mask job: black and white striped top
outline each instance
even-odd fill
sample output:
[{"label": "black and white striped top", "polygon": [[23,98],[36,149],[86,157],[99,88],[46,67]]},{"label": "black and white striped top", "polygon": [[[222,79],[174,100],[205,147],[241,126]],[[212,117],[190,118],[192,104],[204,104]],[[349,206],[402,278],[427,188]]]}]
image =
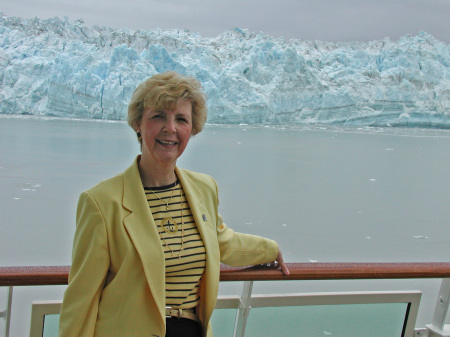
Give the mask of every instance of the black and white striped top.
[{"label": "black and white striped top", "polygon": [[[165,256],[166,306],[170,307],[186,309],[196,307],[199,301],[200,295],[198,291],[200,281],[205,269],[206,257],[204,245],[194,220],[187,200],[181,185],[178,181],[170,185],[159,187],[145,188],[146,197],[159,233]],[[170,208],[167,210],[167,203]]]}]

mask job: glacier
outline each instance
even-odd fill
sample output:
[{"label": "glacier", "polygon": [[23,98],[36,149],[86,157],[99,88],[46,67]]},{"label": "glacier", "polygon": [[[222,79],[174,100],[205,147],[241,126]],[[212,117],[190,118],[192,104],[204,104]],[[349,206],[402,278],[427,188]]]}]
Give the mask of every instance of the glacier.
[{"label": "glacier", "polygon": [[0,114],[115,120],[126,120],[127,105],[133,91],[138,84],[155,73],[172,70],[195,77],[201,82],[208,97],[208,123],[227,124],[316,124],[359,126],[384,126],[425,127],[450,129],[450,46],[425,32],[401,37],[397,42],[386,38],[378,41],[336,43],[275,37],[238,28],[228,30],[214,38],[206,38],[186,30],[122,30],[86,25],[82,19],[70,22],[67,17],[42,20],[9,17],[0,12]]}]

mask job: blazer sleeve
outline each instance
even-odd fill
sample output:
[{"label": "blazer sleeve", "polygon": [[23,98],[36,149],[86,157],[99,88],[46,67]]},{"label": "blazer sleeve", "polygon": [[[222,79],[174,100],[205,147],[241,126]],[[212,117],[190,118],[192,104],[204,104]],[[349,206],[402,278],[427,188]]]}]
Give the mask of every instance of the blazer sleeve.
[{"label": "blazer sleeve", "polygon": [[[236,267],[240,267],[265,263],[269,263],[275,261],[279,250],[278,244],[273,240],[254,235],[247,234],[236,232],[230,228],[224,223],[222,218],[217,209],[216,210],[216,227],[220,253],[220,261],[225,264]],[[218,190],[216,182],[213,179],[216,189],[216,204],[218,207]]]},{"label": "blazer sleeve", "polygon": [[72,259],[72,264],[69,275],[69,285],[65,292],[60,317],[59,337],[94,336],[95,327],[101,293],[104,286],[110,263],[108,243],[104,217],[98,205],[92,196],[87,192],[83,192],[80,197],[77,210],[77,227],[75,232]]},{"label": "blazer sleeve", "polygon": [[[265,263],[269,263],[275,261],[279,251],[278,244],[272,240],[258,236],[236,232],[222,222],[217,228],[219,245],[220,250],[221,262],[228,265],[236,267],[240,267]],[[219,214],[219,219],[222,219]]]}]

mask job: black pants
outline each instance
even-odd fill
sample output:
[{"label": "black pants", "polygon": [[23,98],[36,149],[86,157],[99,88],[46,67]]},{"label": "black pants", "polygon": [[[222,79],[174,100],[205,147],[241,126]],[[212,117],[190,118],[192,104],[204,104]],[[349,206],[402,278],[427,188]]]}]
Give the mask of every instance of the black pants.
[{"label": "black pants", "polygon": [[186,318],[166,317],[166,337],[202,337],[201,331],[201,327],[199,323],[195,321]]}]

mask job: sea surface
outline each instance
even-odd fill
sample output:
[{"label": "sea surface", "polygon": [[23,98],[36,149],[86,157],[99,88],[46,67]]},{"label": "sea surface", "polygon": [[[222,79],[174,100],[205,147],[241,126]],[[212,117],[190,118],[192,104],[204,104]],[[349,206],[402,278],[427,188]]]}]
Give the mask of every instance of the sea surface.
[{"label": "sea surface", "polygon": [[[211,174],[219,184],[220,211],[226,223],[235,230],[270,237],[278,242],[285,258],[289,262],[450,262],[450,130],[321,126],[238,126],[206,125],[203,132],[192,138],[185,152],[178,160],[178,167]],[[139,145],[132,130],[123,122],[15,117],[0,117],[0,266],[45,265],[69,265],[75,224],[75,213],[78,196],[84,190],[126,169],[139,153]],[[440,280],[385,281],[316,281],[283,283],[263,282],[254,285],[254,293],[347,290],[418,289],[424,292],[422,301],[428,307],[419,312],[418,326],[430,323]],[[19,327],[19,318],[29,322],[29,303],[36,299],[61,299],[65,287],[39,287],[38,297],[34,286],[14,289],[13,324],[18,331],[11,336],[27,335],[26,327]],[[240,284],[221,284],[221,294],[240,293]],[[0,292],[0,312],[5,302],[4,292]]]}]

